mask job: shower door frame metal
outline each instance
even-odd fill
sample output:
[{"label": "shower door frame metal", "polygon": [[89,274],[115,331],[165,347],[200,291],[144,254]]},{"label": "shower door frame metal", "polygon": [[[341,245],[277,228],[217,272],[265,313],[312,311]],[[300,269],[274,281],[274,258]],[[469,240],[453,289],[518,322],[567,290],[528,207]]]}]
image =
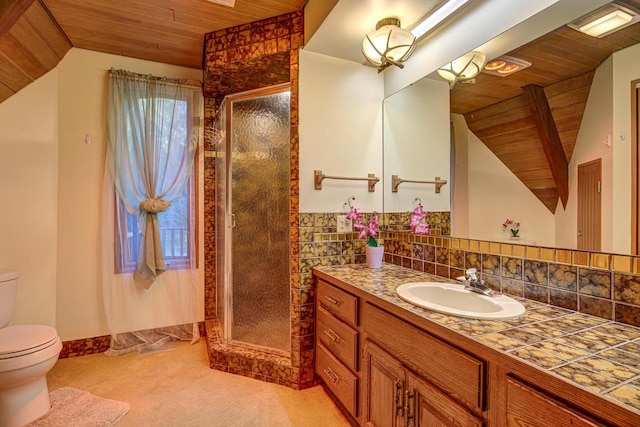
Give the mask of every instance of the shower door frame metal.
[{"label": "shower door frame metal", "polygon": [[[225,125],[225,152],[228,157],[225,161],[225,203],[226,207],[225,216],[225,246],[224,275],[225,279],[224,290],[225,306],[223,324],[223,338],[224,342],[256,349],[288,356],[290,353],[282,350],[263,347],[258,345],[234,340],[232,335],[233,313],[233,270],[232,266],[233,258],[233,243],[232,230],[235,226],[235,218],[233,212],[233,200],[231,188],[232,176],[232,102],[256,98],[286,92],[291,92],[291,82],[282,84],[226,95],[221,103],[225,108],[224,113],[226,117]],[[291,327],[289,323],[289,336],[291,336]],[[290,265],[291,259],[289,254],[288,262]],[[289,308],[291,303],[289,300]]]}]

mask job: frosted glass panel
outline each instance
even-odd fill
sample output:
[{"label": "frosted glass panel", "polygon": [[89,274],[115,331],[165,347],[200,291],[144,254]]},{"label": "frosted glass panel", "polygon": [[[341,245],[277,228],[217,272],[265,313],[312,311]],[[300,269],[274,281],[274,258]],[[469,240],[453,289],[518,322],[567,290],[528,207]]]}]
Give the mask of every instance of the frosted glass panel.
[{"label": "frosted glass panel", "polygon": [[289,91],[266,96],[232,102],[231,125],[232,160],[231,177],[231,210],[235,217],[235,226],[232,232],[233,315],[231,335],[234,340],[290,352],[289,230],[290,124],[290,96]]},{"label": "frosted glass panel", "polygon": [[[227,138],[225,137],[216,144],[215,173],[216,215],[215,219],[216,235],[216,316],[221,324],[224,335],[228,334],[227,326],[228,324],[226,317],[227,313],[226,307],[227,303],[226,298],[227,275],[228,269],[225,264],[227,263],[226,238],[227,231],[225,225],[227,198],[227,176],[226,152]],[[226,130],[226,99],[220,108],[220,118],[216,123],[216,134],[220,131],[223,135]]]}]

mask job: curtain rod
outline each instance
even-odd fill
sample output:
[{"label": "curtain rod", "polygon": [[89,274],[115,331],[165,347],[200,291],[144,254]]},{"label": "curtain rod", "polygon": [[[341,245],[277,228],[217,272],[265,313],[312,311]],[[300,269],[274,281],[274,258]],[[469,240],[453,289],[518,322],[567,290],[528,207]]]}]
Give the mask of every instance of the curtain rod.
[{"label": "curtain rod", "polygon": [[202,90],[202,86],[180,81],[176,79],[170,79],[166,77],[155,77],[157,76],[139,74],[122,70],[118,70],[110,69],[108,72],[109,77],[139,82],[153,82],[172,87],[182,87]]}]

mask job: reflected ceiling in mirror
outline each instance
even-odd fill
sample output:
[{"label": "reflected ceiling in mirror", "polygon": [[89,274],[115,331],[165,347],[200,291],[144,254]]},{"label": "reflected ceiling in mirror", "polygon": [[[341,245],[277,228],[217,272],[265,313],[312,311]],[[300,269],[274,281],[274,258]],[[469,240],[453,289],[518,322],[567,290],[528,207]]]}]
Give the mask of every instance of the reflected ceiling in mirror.
[{"label": "reflected ceiling in mirror", "polygon": [[[617,146],[611,142],[621,129],[630,134],[624,126],[630,126],[629,82],[640,78],[640,65],[637,60],[640,37],[640,24],[636,23],[604,37],[594,38],[564,25],[520,47],[487,59],[496,69],[478,74],[475,84],[456,84],[450,92],[448,103],[440,101],[440,107],[451,112],[451,133],[437,138],[429,129],[449,128],[449,122],[428,123],[433,117],[433,99],[442,98],[439,90],[433,96],[417,83],[385,100],[385,125],[384,146],[385,175],[403,174],[402,165],[415,163],[415,152],[427,157],[434,150],[439,153],[450,150],[452,193],[452,236],[488,240],[509,239],[500,228],[505,219],[518,219],[522,224],[521,236],[530,244],[621,253],[631,253],[630,182],[630,143]],[[581,239],[577,215],[577,166],[599,158],[602,164],[600,240],[598,247],[586,247]],[[423,99],[428,108],[415,132],[405,128],[419,146],[399,147],[395,138],[388,133],[398,124],[390,113],[411,93]],[[390,193],[385,182],[385,212],[410,210],[411,206]],[[525,65],[521,70],[501,76],[497,71],[499,61],[504,58]],[[432,86],[447,83],[432,75],[422,79]],[[640,11],[640,0],[627,0],[625,6]],[[436,208],[425,202],[426,210],[443,210],[441,202]],[[414,195],[407,192],[403,197],[410,201]]]},{"label": "reflected ceiling in mirror", "polygon": [[[485,71],[476,76],[476,84],[456,85],[451,92],[451,113],[466,114],[522,94],[522,87],[533,84],[545,87],[586,73],[595,69],[614,52],[625,48],[640,42],[640,32],[636,23],[604,38],[595,38],[575,30],[565,25],[533,41],[506,54],[511,57],[530,62],[531,66],[507,77],[500,77]],[[631,1],[640,9],[640,1],[635,0]]]}]

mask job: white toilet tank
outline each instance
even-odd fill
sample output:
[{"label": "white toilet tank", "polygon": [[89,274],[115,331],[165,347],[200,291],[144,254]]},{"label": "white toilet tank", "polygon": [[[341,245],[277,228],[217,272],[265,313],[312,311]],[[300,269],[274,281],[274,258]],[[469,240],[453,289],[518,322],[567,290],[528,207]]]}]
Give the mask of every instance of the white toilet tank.
[{"label": "white toilet tank", "polygon": [[11,270],[4,270],[0,269],[0,328],[3,328],[7,326],[11,320],[14,312],[17,294],[17,285],[19,274],[19,272]]}]

